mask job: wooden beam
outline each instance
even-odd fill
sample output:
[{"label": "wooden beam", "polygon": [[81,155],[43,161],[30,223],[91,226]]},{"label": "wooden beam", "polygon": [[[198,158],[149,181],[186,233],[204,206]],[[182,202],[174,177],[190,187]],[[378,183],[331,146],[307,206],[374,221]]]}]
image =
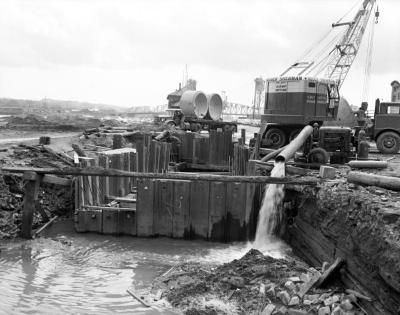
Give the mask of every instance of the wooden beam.
[{"label": "wooden beam", "polygon": [[53,175],[45,175],[42,180],[43,183],[54,184],[54,185],[65,186],[70,186],[72,182],[72,179],[64,178]]},{"label": "wooden beam", "polygon": [[118,177],[154,178],[158,179],[189,180],[202,180],[209,181],[232,182],[264,183],[284,184],[315,185],[322,180],[284,177],[280,178],[261,176],[240,176],[218,175],[195,173],[197,174],[191,173],[190,174],[178,172],[179,173],[149,173],[131,172],[112,169],[106,169],[98,167],[78,168],[65,168],[61,169],[55,168],[40,168],[18,167],[3,167],[1,171],[15,172],[13,173],[36,172],[40,174],[67,175],[84,176],[95,176]]},{"label": "wooden beam", "polygon": [[32,239],[32,226],[33,218],[37,196],[38,195],[41,178],[43,176],[39,176],[34,172],[28,171],[24,173],[24,178],[27,182],[25,186],[25,193],[24,198],[22,218],[21,231],[21,237],[27,239]]}]

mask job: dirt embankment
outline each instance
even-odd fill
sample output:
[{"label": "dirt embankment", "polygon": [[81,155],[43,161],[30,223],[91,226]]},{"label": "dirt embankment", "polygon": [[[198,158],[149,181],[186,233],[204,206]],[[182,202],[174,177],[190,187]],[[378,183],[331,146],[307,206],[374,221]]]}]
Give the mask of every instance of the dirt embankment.
[{"label": "dirt embankment", "polygon": [[310,267],[296,259],[275,259],[253,249],[240,259],[219,266],[197,263],[187,263],[175,268],[166,275],[158,278],[154,283],[152,291],[154,297],[163,297],[186,314],[286,314],[295,315],[318,314],[345,314],[349,315],[362,314],[358,306],[357,292],[347,292],[337,283],[331,282],[329,286],[324,288],[310,288],[312,283],[321,277],[321,272],[325,271],[327,265],[318,270]]},{"label": "dirt embankment", "polygon": [[348,183],[344,178],[323,183],[316,189],[308,187],[297,187],[286,194],[286,207],[288,211],[288,222],[293,223],[286,230],[285,239],[299,256],[315,266],[325,261],[330,261],[336,257],[343,257],[346,261],[346,271],[342,275],[342,281],[350,288],[354,288],[372,297],[373,301],[363,301],[363,307],[371,314],[398,314],[400,308],[400,193],[376,187],[363,187]]},{"label": "dirt embankment", "polygon": [[[22,215],[24,188],[24,181],[21,174],[3,173],[0,173],[0,238],[12,238],[17,236],[21,225]],[[39,146],[27,146],[21,145],[11,147],[5,152],[1,152],[0,162],[0,166],[15,166],[38,167],[55,167],[59,168],[72,165],[67,165],[62,158],[58,158],[54,153],[50,153]],[[52,184],[42,183],[40,187],[37,203],[37,207],[40,207],[48,217],[67,215],[72,214],[73,200],[73,192],[71,188]],[[40,212],[34,212],[33,229],[39,227],[45,219]]]}]

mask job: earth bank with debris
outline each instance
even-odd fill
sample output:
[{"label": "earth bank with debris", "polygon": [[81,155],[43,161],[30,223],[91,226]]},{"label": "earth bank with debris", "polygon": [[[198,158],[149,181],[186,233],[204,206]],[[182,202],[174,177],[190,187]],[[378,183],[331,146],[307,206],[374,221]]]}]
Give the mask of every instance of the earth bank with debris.
[{"label": "earth bank with debris", "polygon": [[400,193],[373,186],[366,187],[350,184],[342,177],[337,179],[322,183],[315,188],[294,186],[290,188],[286,196],[285,206],[288,223],[285,233],[284,238],[298,256],[313,265],[319,265],[326,261],[331,261],[338,257],[342,257],[346,262],[346,267],[341,274],[341,281],[349,288],[353,288],[369,298],[361,299],[361,306],[370,314],[399,314],[400,308]]}]

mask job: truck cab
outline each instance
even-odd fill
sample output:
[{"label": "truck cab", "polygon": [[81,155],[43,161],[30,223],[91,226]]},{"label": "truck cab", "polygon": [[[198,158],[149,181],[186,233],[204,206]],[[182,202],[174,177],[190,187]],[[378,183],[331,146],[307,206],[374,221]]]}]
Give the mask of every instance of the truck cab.
[{"label": "truck cab", "polygon": [[377,99],[375,105],[375,110],[372,129],[368,134],[372,134],[373,138],[376,142],[377,147],[380,152],[386,154],[395,154],[399,152],[400,146],[400,103],[392,102],[381,102]]}]

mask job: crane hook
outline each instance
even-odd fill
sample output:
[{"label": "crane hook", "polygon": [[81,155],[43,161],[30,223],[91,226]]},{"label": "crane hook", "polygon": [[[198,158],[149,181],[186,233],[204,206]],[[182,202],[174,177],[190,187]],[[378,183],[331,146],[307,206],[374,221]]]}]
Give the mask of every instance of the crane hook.
[{"label": "crane hook", "polygon": [[375,13],[375,24],[378,24],[378,19],[380,15],[379,8],[378,6]]}]

